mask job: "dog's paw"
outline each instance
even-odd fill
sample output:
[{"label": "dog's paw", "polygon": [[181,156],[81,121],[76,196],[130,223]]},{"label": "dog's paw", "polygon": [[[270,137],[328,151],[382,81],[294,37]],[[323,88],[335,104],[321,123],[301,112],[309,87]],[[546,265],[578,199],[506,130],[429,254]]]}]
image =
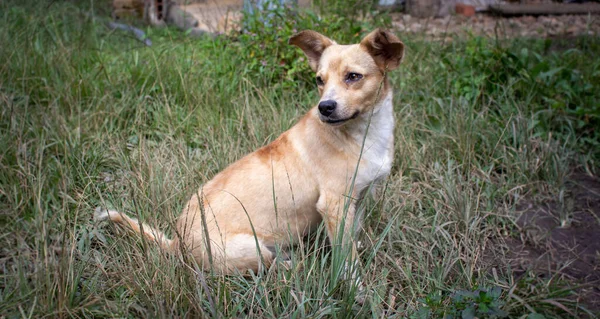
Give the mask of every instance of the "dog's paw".
[{"label": "dog's paw", "polygon": [[298,265],[294,265],[290,259],[288,258],[284,258],[276,257],[271,266],[272,268],[284,270],[288,271],[299,270],[294,268],[298,268]]},{"label": "dog's paw", "polygon": [[365,250],[366,246],[362,241],[356,241],[356,249],[359,251],[361,251]]},{"label": "dog's paw", "polygon": [[108,209],[100,208],[102,207],[97,207],[94,212],[94,214],[93,219],[96,221],[102,221],[108,219],[110,216],[110,212]]}]

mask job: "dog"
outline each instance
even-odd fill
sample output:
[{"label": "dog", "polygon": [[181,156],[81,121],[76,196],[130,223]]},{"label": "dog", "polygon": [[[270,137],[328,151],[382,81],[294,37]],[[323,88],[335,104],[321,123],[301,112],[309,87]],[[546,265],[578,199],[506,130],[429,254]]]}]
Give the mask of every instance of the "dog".
[{"label": "dog", "polygon": [[357,249],[354,238],[360,217],[357,205],[373,184],[379,183],[389,175],[394,155],[394,116],[392,90],[388,80],[388,72],[398,68],[404,54],[404,44],[392,33],[378,29],[365,36],[358,44],[340,45],[318,32],[308,30],[297,33],[289,39],[289,43],[300,48],[306,56],[311,69],[315,72],[320,101],[291,128],[267,145],[233,163],[205,184],[191,198],[178,219],[174,239],[168,239],[165,234],[122,213],[111,210],[97,209],[95,216],[98,220],[108,219],[124,226],[131,231],[159,244],[166,251],[175,252],[185,248],[203,269],[225,274],[256,272],[275,263],[276,252],[291,247],[323,222],[331,243],[340,243],[350,248],[355,258]]}]

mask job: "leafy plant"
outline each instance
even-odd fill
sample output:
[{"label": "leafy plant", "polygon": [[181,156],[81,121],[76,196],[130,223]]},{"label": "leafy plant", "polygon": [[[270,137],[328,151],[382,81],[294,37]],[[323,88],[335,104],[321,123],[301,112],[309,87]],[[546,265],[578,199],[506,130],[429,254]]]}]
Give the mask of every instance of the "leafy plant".
[{"label": "leafy plant", "polygon": [[582,141],[584,145],[592,149],[600,147],[600,132],[595,128],[600,127],[600,94],[597,89],[600,84],[600,62],[596,61],[584,65],[579,63],[581,56],[586,53],[576,49],[572,49],[559,53],[555,52],[545,56],[525,49],[521,51],[520,58],[527,67],[521,91],[524,93],[530,90],[535,109],[540,115],[542,120],[540,124],[546,129],[561,134],[565,134],[574,131]]},{"label": "leafy plant", "polygon": [[544,54],[530,44],[493,42],[485,38],[471,36],[458,51],[455,46],[447,46],[441,53],[441,68],[452,75],[452,82],[448,83],[451,92],[475,103],[479,106],[493,104],[496,96],[504,94],[512,95],[521,103],[525,103],[524,110],[538,116],[537,127],[546,134],[551,132],[565,139],[574,134],[581,142],[582,150],[600,156],[600,134],[596,128],[600,126],[600,91],[596,89],[600,84],[600,61],[584,62],[584,56],[592,53],[578,48]]},{"label": "leafy plant", "polygon": [[454,47],[447,47],[442,53],[441,60],[443,66],[451,72],[457,75],[452,87],[453,91],[457,94],[471,100],[483,98],[493,95],[505,86],[509,84],[522,74],[524,66],[520,59],[509,50],[498,44],[491,44],[489,39],[479,37],[472,37],[466,41],[463,51],[458,54]]},{"label": "leafy plant", "polygon": [[460,318],[466,319],[479,318],[503,318],[508,317],[508,313],[502,309],[503,303],[500,299],[502,291],[499,287],[495,287],[488,289],[479,289],[472,291],[459,291],[445,296],[439,291],[429,295],[420,301],[424,304],[413,317],[416,318],[443,318],[447,319]]}]

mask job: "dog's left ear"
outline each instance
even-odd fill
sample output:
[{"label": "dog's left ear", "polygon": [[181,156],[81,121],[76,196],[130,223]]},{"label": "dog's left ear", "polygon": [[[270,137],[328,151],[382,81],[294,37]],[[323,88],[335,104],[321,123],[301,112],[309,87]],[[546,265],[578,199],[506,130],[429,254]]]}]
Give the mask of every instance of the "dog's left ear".
[{"label": "dog's left ear", "polygon": [[305,53],[308,58],[310,67],[313,71],[317,72],[320,59],[323,52],[326,48],[335,43],[334,41],[319,33],[311,30],[306,30],[298,33],[292,36],[289,40],[289,44],[297,46]]},{"label": "dog's left ear", "polygon": [[392,70],[398,67],[404,55],[404,45],[396,36],[389,32],[381,29],[377,29],[368,35],[360,42],[360,46],[366,49],[368,53],[372,56],[379,68],[383,70]]}]

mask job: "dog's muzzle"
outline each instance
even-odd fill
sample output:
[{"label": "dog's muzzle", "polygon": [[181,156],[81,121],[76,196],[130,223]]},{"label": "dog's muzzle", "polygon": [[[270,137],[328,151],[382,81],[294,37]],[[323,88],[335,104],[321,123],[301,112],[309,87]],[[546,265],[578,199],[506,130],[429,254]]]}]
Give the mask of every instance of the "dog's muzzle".
[{"label": "dog's muzzle", "polygon": [[355,118],[359,116],[359,111],[357,111],[348,117],[341,118],[340,115],[343,116],[346,114],[338,114],[341,112],[336,112],[337,106],[337,102],[333,100],[324,100],[319,103],[318,107],[320,115],[320,120],[331,125],[340,125],[346,122]]},{"label": "dog's muzzle", "polygon": [[358,118],[359,112],[357,111],[351,116],[346,118],[336,119],[329,118],[323,119],[322,120],[327,123],[332,125],[336,125],[341,124],[356,118],[357,116]]}]

